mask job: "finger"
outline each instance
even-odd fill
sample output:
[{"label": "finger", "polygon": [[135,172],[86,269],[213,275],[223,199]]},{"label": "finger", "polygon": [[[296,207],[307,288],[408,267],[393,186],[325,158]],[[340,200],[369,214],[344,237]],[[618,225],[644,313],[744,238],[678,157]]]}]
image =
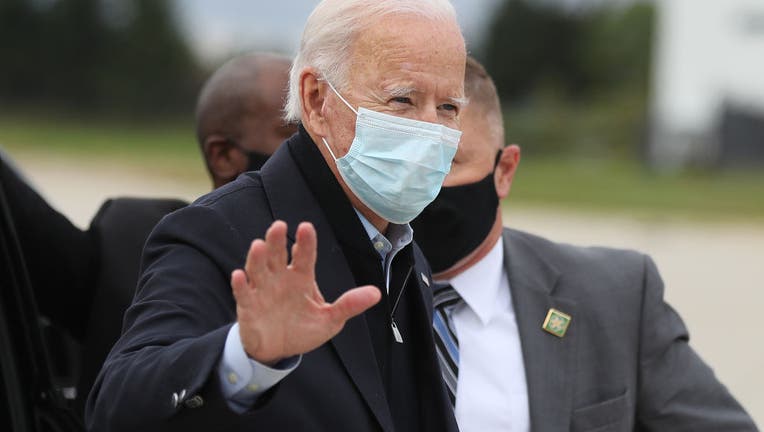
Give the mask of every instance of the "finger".
[{"label": "finger", "polygon": [[244,307],[249,304],[249,298],[251,288],[249,286],[245,272],[240,269],[235,269],[231,275],[231,285],[234,296],[238,305]]},{"label": "finger", "polygon": [[342,326],[349,319],[363,312],[376,304],[381,298],[381,293],[378,287],[368,285],[349,290],[337,299],[330,307],[330,316],[335,325]]},{"label": "finger", "polygon": [[266,232],[265,240],[268,247],[268,252],[267,263],[268,267],[272,272],[281,270],[285,268],[287,264],[287,259],[286,238],[287,226],[285,222],[281,221],[275,221]]},{"label": "finger", "polygon": [[250,284],[256,287],[262,286],[262,282],[268,277],[267,258],[267,244],[261,239],[255,239],[252,243],[248,252],[245,267],[246,275]]},{"label": "finger", "polygon": [[314,271],[315,267],[317,252],[316,250],[317,246],[316,232],[312,224],[308,222],[301,222],[297,229],[296,236],[296,242],[293,246],[292,251],[292,258],[291,267],[299,272],[312,275]]}]

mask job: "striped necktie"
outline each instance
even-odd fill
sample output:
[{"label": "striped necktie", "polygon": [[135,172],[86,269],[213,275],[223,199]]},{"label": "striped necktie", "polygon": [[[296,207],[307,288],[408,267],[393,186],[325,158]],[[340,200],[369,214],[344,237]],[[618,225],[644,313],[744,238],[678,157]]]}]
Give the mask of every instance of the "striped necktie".
[{"label": "striped necktie", "polygon": [[433,306],[434,304],[433,324],[436,346],[443,379],[447,387],[452,404],[455,405],[455,399],[458,376],[459,355],[458,340],[452,317],[452,312],[463,300],[450,284],[436,285],[434,291]]}]

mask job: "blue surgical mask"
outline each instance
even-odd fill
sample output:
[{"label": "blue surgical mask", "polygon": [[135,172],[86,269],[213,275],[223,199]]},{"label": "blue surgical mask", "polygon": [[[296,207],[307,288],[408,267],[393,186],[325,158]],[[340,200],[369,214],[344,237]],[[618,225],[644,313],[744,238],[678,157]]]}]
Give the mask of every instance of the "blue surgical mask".
[{"label": "blue surgical mask", "polygon": [[347,185],[360,201],[382,218],[392,223],[405,224],[414,219],[439,193],[443,180],[450,170],[452,160],[456,152],[461,132],[438,124],[403,118],[360,108],[356,111],[327,80],[330,87],[345,104],[357,115],[355,136],[347,155],[337,159],[324,137],[322,140],[334,159],[340,174]]}]

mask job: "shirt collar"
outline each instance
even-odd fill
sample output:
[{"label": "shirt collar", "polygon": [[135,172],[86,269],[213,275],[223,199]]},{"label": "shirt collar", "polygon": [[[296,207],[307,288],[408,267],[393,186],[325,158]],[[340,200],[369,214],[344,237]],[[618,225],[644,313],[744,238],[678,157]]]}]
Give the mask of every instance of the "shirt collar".
[{"label": "shirt collar", "polygon": [[500,299],[501,279],[503,275],[503,250],[502,243],[499,238],[496,243],[485,257],[463,272],[452,278],[449,282],[459,294],[465,302],[475,313],[484,325],[503,307],[498,300]]},{"label": "shirt collar", "polygon": [[402,249],[407,245],[412,242],[413,236],[413,231],[409,224],[395,224],[391,223],[388,225],[387,236],[382,234],[365,218],[361,212],[354,208],[354,209],[366,232],[375,250],[379,253],[383,261],[391,251],[398,251]]}]

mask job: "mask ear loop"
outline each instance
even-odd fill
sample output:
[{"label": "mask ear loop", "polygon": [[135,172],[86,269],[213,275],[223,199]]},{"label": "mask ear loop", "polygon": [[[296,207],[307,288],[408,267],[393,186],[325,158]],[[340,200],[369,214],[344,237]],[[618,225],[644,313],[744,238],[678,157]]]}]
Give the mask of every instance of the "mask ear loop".
[{"label": "mask ear loop", "polygon": [[335,161],[336,163],[337,159],[333,152],[331,148],[324,137],[321,137],[321,139],[325,146],[328,150],[330,153],[330,154]]},{"label": "mask ear loop", "polygon": [[[329,80],[321,79],[326,82],[331,89],[342,102],[352,111],[358,116],[358,112],[349,104],[345,98],[340,95],[340,94],[331,83]],[[331,148],[324,137],[321,137],[322,141],[330,153],[336,163],[337,159]]]},{"label": "mask ear loop", "polygon": [[331,83],[331,82],[325,79],[324,80],[328,85],[331,89],[346,106],[357,115],[358,115],[358,111],[351,106],[347,101],[335,88]]}]

